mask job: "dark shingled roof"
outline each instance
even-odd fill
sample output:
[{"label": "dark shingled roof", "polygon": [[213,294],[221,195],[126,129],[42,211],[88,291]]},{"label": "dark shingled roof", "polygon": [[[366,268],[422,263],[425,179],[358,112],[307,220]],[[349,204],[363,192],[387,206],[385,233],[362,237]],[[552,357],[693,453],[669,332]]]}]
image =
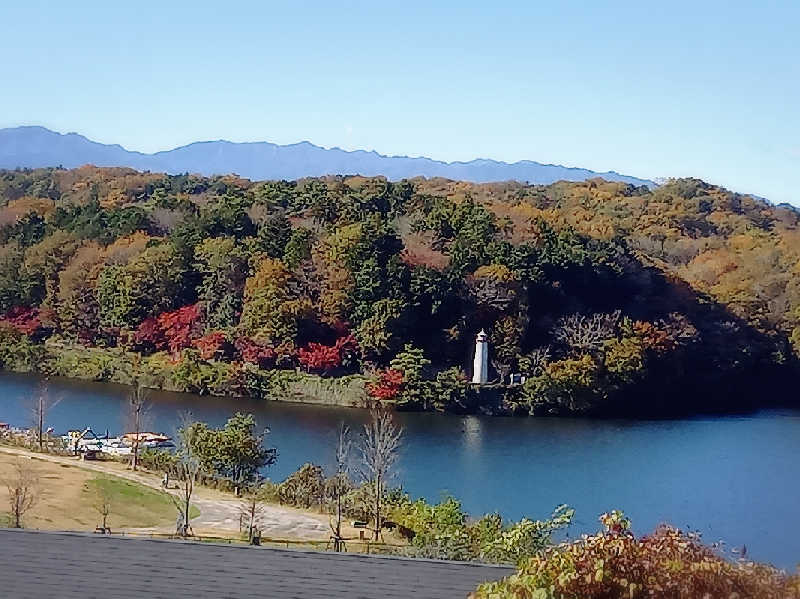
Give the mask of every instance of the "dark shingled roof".
[{"label": "dark shingled roof", "polygon": [[146,599],[167,598],[173,599],[306,598],[388,599],[413,597],[435,599],[464,598],[482,581],[502,578],[512,572],[510,568],[455,562],[208,544],[189,542],[95,536],[76,533],[57,533],[0,529],[0,596],[4,599],[53,599],[78,597],[82,599]]}]

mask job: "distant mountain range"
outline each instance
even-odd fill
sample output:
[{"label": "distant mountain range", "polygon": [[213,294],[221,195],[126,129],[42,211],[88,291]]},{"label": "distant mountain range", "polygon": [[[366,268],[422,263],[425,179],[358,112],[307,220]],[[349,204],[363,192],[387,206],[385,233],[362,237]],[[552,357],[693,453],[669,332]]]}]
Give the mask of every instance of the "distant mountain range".
[{"label": "distant mountain range", "polygon": [[125,166],[153,172],[182,173],[186,172],[209,175],[234,173],[253,180],[282,179],[292,180],[304,177],[337,174],[383,175],[392,180],[421,176],[478,182],[515,180],[528,183],[547,184],[560,180],[579,181],[596,177],[639,185],[656,186],[653,181],[620,174],[613,171],[601,172],[528,161],[509,163],[486,159],[449,163],[422,157],[388,156],[362,150],[348,151],[337,148],[326,149],[308,142],[286,145],[279,145],[267,142],[237,143],[222,140],[198,142],[166,151],[149,154],[128,150],[119,145],[100,144],[76,133],[61,134],[37,125],[0,129],[0,168],[33,168],[53,166],[72,168],[88,164],[99,166]]}]

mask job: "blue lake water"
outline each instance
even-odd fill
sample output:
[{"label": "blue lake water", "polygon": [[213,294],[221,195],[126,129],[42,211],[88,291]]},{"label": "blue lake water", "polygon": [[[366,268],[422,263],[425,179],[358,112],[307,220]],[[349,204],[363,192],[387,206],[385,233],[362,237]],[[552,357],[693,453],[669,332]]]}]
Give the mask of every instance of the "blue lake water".
[{"label": "blue lake water", "polygon": [[[546,518],[556,505],[566,502],[577,510],[570,536],[598,530],[597,515],[613,508],[623,509],[633,521],[635,532],[646,533],[662,522],[699,530],[707,542],[723,540],[731,547],[747,546],[749,557],[792,570],[800,561],[800,411],[774,410],[745,415],[703,417],[669,420],[606,420],[559,418],[497,418],[427,414],[396,414],[396,420],[404,428],[404,443],[396,479],[411,495],[436,500],[448,493],[458,498],[472,515],[496,511],[509,518]],[[363,410],[152,392],[149,416],[152,429],[172,434],[183,412],[189,410],[194,418],[219,426],[236,411],[253,412],[261,426],[270,427],[269,442],[279,450],[279,459],[267,475],[278,481],[308,460],[329,467],[338,422],[346,421],[356,432],[368,417]],[[53,404],[46,422],[58,432],[90,426],[97,432],[119,433],[124,428],[127,387],[53,379],[48,388]],[[30,424],[30,399],[36,392],[39,378],[2,374],[0,378],[0,420],[23,427]]]}]

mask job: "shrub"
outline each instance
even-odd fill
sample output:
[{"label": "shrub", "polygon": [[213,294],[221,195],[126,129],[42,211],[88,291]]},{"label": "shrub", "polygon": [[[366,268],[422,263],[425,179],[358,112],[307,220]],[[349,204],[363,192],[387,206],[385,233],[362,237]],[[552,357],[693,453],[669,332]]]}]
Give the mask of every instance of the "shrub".
[{"label": "shrub", "polygon": [[518,563],[544,550],[550,545],[553,533],[568,526],[575,511],[565,505],[557,507],[550,518],[545,520],[532,520],[525,518],[518,522],[504,525],[500,516],[496,514],[490,514],[473,523],[468,523],[466,513],[462,510],[460,502],[453,498],[447,498],[434,506],[422,499],[412,502],[405,496],[393,502],[390,518],[415,532],[411,545],[417,550],[411,553],[416,556],[437,559],[478,560],[496,563]]},{"label": "shrub", "polygon": [[372,515],[372,507],[374,500],[374,487],[370,484],[364,484],[354,488],[347,493],[344,498],[344,513],[350,518],[363,521],[369,521]]},{"label": "shrub", "polygon": [[290,387],[303,376],[294,371],[277,369],[269,370],[260,369],[255,364],[247,363],[238,365],[232,365],[230,385],[234,394],[243,395],[259,399],[276,400],[287,399],[290,394]]},{"label": "shrub", "polygon": [[302,373],[297,375],[287,386],[286,391],[292,398],[297,398],[304,402],[354,407],[363,407],[367,402],[364,377],[360,375],[349,375],[341,377],[327,378],[316,375]]},{"label": "shrub", "polygon": [[0,368],[21,372],[28,372],[34,370],[41,361],[44,355],[43,346],[35,343],[27,336],[21,333],[16,329],[4,323],[0,323]]},{"label": "shrub", "polygon": [[138,464],[145,469],[157,472],[167,472],[171,475],[176,474],[178,457],[173,453],[168,451],[149,448],[145,448],[139,453],[138,460]]},{"label": "shrub", "polygon": [[180,360],[175,366],[171,374],[173,384],[176,390],[202,394],[225,395],[230,388],[230,375],[231,365],[223,362],[209,362],[202,359],[198,350],[192,349],[183,349]]},{"label": "shrub", "polygon": [[268,479],[261,483],[258,494],[259,499],[265,502],[272,503],[276,503],[280,501],[278,490],[279,485]]},{"label": "shrub", "polygon": [[451,497],[435,505],[428,504],[423,498],[412,503],[404,502],[390,512],[391,517],[400,524],[414,531],[412,546],[418,550],[414,553],[421,558],[468,560],[471,556],[469,535],[465,525],[466,517],[459,501]]},{"label": "shrub", "polygon": [[278,496],[281,503],[305,508],[309,508],[313,505],[319,505],[324,501],[325,479],[322,467],[307,462],[299,470],[292,474],[278,486]]},{"label": "shrub", "polygon": [[518,564],[542,551],[550,545],[553,533],[570,525],[575,511],[564,504],[556,508],[550,518],[546,520],[532,520],[525,518],[500,531],[492,538],[485,539],[481,545],[481,557],[492,562]]},{"label": "shrub", "polygon": [[73,347],[62,347],[52,346],[47,349],[47,362],[40,365],[40,369],[49,375],[67,376],[87,380],[116,382],[122,384],[131,384],[134,378],[131,354],[112,349]]},{"label": "shrub", "polygon": [[261,344],[247,337],[241,337],[236,339],[234,344],[239,356],[243,362],[253,364],[263,369],[274,366],[276,358],[276,354],[273,348]]},{"label": "shrub", "polygon": [[706,598],[711,599],[800,599],[800,576],[790,577],[770,566],[741,560],[737,562],[727,561],[701,542],[698,536],[666,526],[659,527],[653,534],[637,539],[629,530],[629,521],[619,512],[601,515],[606,531],[571,543],[564,543],[548,549],[523,563],[518,573],[500,582],[486,583],[478,589],[476,597],[486,599],[513,597],[521,599],[605,599],[609,598],[656,599]]}]

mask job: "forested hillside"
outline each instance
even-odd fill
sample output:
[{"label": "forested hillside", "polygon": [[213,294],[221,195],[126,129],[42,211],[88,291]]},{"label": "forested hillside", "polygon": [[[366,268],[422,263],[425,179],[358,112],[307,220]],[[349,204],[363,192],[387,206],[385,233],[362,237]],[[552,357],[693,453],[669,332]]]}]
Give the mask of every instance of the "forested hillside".
[{"label": "forested hillside", "polygon": [[[6,369],[129,382],[193,392],[279,398],[283,395],[356,393],[405,408],[510,413],[664,413],[730,409],[794,401],[787,384],[797,372],[800,346],[800,213],[693,180],[675,180],[654,190],[600,180],[537,186],[509,183],[481,185],[437,179],[392,183],[380,178],[345,177],[259,182],[232,177],[165,176],[119,168],[68,170],[0,171],[0,362]],[[483,327],[489,334],[495,384],[480,390],[467,384],[475,335]],[[511,373],[524,375],[526,383],[511,386]]]}]

